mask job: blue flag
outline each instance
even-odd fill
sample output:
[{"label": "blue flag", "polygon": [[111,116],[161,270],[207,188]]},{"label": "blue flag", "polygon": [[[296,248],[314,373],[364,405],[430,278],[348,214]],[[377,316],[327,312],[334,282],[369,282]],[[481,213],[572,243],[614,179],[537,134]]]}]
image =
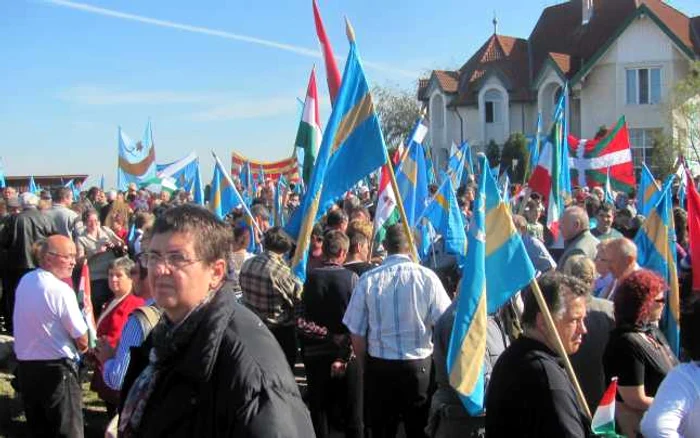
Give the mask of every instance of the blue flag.
[{"label": "blue flag", "polygon": [[399,191],[401,195],[409,226],[414,228],[429,199],[427,168],[423,147],[419,144],[413,142],[409,147],[405,157],[399,165],[396,171],[396,179]]},{"label": "blue flag", "polygon": [[6,187],[6,183],[4,170],[4,166],[1,159],[0,160],[0,188],[4,188]]},{"label": "blue flag", "polygon": [[653,175],[645,163],[642,163],[640,182],[637,195],[637,207],[638,213],[646,217],[648,217],[650,213],[658,202],[661,195],[661,189],[658,185]]},{"label": "blue flag", "polygon": [[613,194],[612,186],[610,176],[610,167],[608,167],[606,175],[606,180],[604,188],[604,196],[605,202],[609,203],[614,206],[615,204],[615,198]]},{"label": "blue flag", "polygon": [[129,183],[134,183],[140,186],[147,181],[156,177],[156,166],[155,151],[151,123],[149,118],[145,129],[143,139],[137,142],[132,141],[118,126],[118,159],[117,182],[117,188],[122,191],[127,191]]},{"label": "blue flag", "polygon": [[561,154],[560,177],[560,183],[561,195],[567,197],[571,197],[572,190],[569,158],[570,154],[568,146],[569,126],[569,88],[568,81],[565,85],[560,97],[561,104],[557,103],[557,109],[554,116],[555,123],[562,123],[562,129],[561,136],[557,135],[555,139],[555,144]]},{"label": "blue flag", "polygon": [[313,226],[335,201],[364,177],[388,162],[388,156],[380,125],[354,39],[354,35],[348,23],[348,36],[350,40],[350,48],[340,89],[335,101],[331,115],[326,127],[314,168],[301,205],[293,215],[285,229],[289,234],[297,239],[297,249],[292,262],[292,269],[299,279],[305,279],[307,251]]},{"label": "blue flag", "polygon": [[215,157],[216,160],[212,180],[210,187],[209,208],[218,218],[222,219],[233,209],[241,206],[245,207],[243,199],[225,170],[216,156]]},{"label": "blue flag", "polygon": [[670,285],[663,317],[660,325],[674,353],[678,356],[680,351],[679,324],[680,307],[678,278],[676,262],[676,240],[672,209],[671,192],[672,178],[669,178],[664,187],[656,204],[647,217],[642,227],[635,238],[635,242],[638,248],[638,265],[656,272]]},{"label": "blue flag", "polygon": [[[490,172],[482,172],[468,237],[468,248],[462,278],[470,280],[461,282],[461,288],[457,299],[455,319],[448,348],[447,367],[450,384],[456,391],[470,415],[477,415],[483,411],[484,399],[484,382],[483,365],[486,349],[487,315],[494,312],[535,277],[535,270],[526,252],[520,236],[513,224],[510,212],[498,193],[497,185]],[[489,169],[485,156],[481,161],[482,169]]]},{"label": "blue flag", "polygon": [[30,176],[29,185],[28,191],[35,194],[39,194],[40,190],[40,189],[36,184],[34,179],[32,174],[32,176]]},{"label": "blue flag", "polygon": [[539,161],[539,157],[541,145],[542,135],[542,116],[541,112],[538,112],[536,128],[535,134],[530,140],[528,148],[529,152],[529,161],[530,171],[534,170],[537,165]]},{"label": "blue flag", "polygon": [[157,165],[158,174],[160,178],[168,178],[172,179],[177,187],[187,192],[192,194],[194,202],[199,205],[204,205],[202,185],[198,158],[196,152],[192,152],[183,158],[174,162],[163,165]]},{"label": "blue flag", "polygon": [[284,176],[280,174],[280,177],[276,185],[274,197],[274,222],[275,226],[284,227],[286,220],[285,220],[283,200],[284,198],[284,193],[288,188],[287,182]]},{"label": "blue flag", "polygon": [[456,195],[450,179],[446,178],[437,192],[420,217],[427,218],[433,227],[443,238],[446,252],[460,256],[465,256],[467,248],[467,239],[464,222],[462,218],[462,214],[458,204]]}]

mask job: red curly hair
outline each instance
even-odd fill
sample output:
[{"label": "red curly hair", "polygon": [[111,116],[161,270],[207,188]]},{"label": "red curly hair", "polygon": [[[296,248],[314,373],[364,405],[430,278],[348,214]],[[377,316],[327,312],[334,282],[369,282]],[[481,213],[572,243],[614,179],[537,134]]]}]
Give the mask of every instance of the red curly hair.
[{"label": "red curly hair", "polygon": [[648,316],[655,301],[656,296],[661,292],[665,291],[668,287],[666,283],[658,274],[646,269],[642,269],[634,272],[624,278],[615,291],[614,300],[614,309],[616,325],[639,325],[643,323]]}]

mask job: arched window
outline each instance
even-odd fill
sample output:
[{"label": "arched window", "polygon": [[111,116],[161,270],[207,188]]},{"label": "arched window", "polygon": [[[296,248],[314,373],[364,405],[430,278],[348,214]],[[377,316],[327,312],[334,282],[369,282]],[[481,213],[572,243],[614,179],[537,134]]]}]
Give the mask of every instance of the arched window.
[{"label": "arched window", "polygon": [[485,121],[487,124],[496,123],[503,123],[503,97],[500,91],[494,89],[490,89],[484,94],[485,112]]}]

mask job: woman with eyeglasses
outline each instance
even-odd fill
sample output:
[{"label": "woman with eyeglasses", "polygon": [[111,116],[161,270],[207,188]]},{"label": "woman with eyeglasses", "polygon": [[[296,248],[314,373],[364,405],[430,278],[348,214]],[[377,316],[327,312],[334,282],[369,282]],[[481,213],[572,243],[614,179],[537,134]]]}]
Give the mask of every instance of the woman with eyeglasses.
[{"label": "woman with eyeglasses", "polygon": [[614,297],[616,327],[611,333],[603,358],[606,378],[608,382],[614,377],[618,377],[618,390],[616,408],[616,421],[622,434],[634,438],[639,432],[639,424],[642,416],[652,403],[660,384],[666,375],[678,362],[658,326],[665,304],[665,291],[669,288],[664,280],[654,272],[645,269],[641,269],[630,274],[618,285]]},{"label": "woman with eyeglasses", "polygon": [[[144,304],[144,299],[133,294],[133,282],[131,276],[131,270],[135,267],[135,263],[127,257],[121,257],[111,262],[109,266],[108,275],[109,286],[114,295],[113,299],[105,305],[96,325],[96,332],[98,341],[97,350],[103,349],[107,346],[114,349],[119,342],[124,326],[133,310]],[[98,364],[92,379],[91,388],[106,402],[107,412],[110,417],[115,413],[119,400],[119,392],[112,389],[104,383],[102,372],[102,365],[96,352],[92,352],[98,357]]]}]

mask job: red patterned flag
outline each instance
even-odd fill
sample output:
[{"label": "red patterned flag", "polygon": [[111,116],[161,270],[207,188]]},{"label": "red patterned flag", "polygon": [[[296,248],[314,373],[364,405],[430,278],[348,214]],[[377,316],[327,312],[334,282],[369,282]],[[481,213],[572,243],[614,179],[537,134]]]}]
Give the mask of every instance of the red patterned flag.
[{"label": "red patterned flag", "polygon": [[279,180],[280,175],[284,175],[287,182],[298,182],[300,179],[299,167],[296,157],[290,157],[290,158],[274,162],[267,162],[252,160],[233,151],[232,156],[232,162],[231,175],[240,175],[241,170],[245,163],[249,162],[253,180],[258,180],[261,168],[266,178],[270,178],[274,181]]},{"label": "red patterned flag", "polygon": [[572,181],[572,186],[605,186],[608,169],[610,169],[610,177],[612,188],[616,191],[630,192],[636,185],[633,162],[630,147],[629,132],[623,115],[604,137],[592,140],[578,139],[570,135],[569,137],[570,165]]}]

